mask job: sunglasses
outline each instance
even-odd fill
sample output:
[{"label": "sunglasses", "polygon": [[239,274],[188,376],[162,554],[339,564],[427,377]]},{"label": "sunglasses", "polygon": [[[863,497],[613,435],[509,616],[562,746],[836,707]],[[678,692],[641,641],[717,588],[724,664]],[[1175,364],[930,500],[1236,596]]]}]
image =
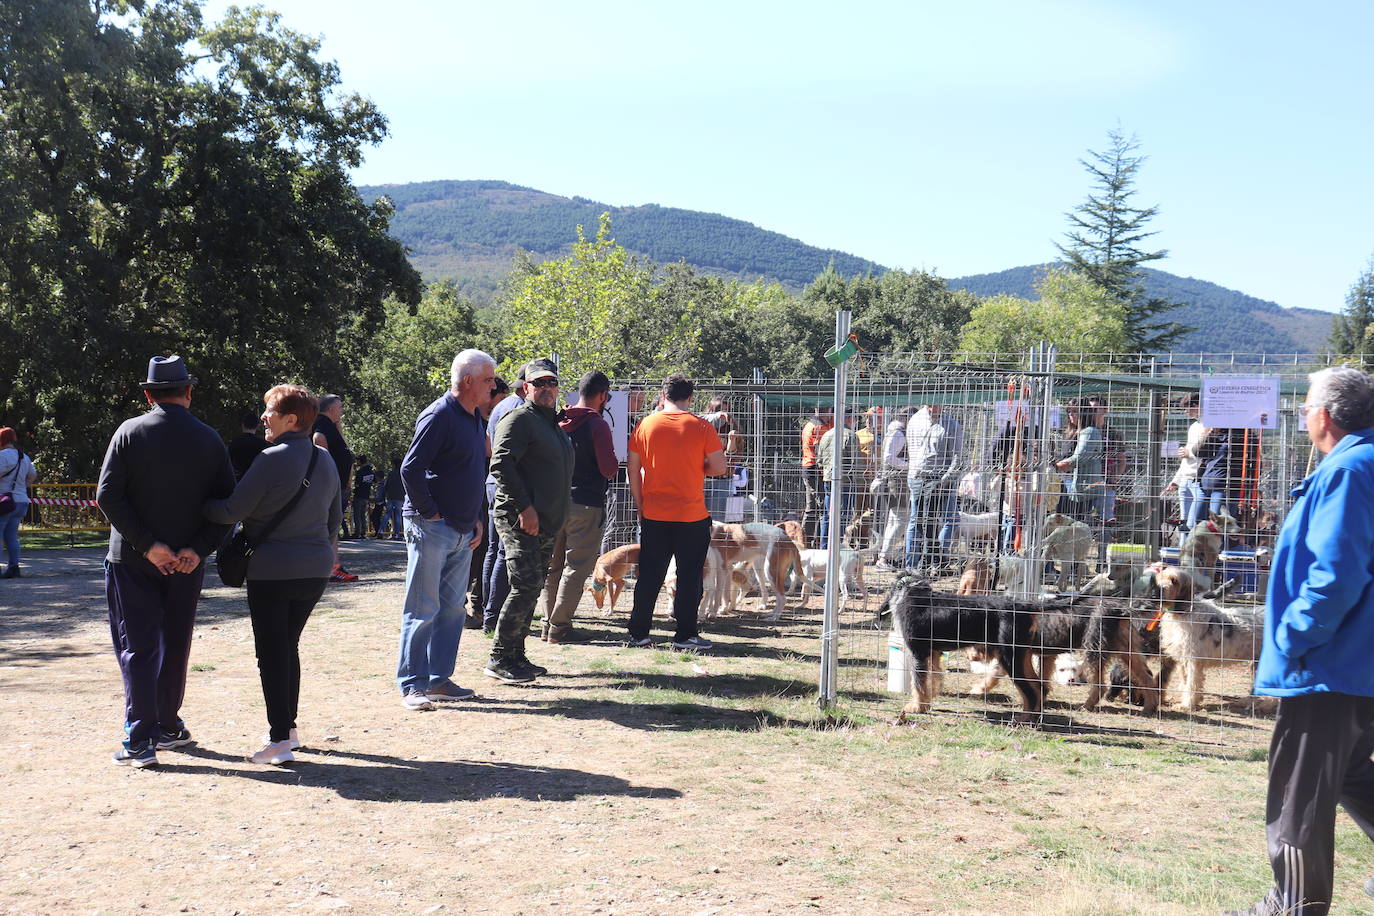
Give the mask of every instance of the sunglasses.
[{"label": "sunglasses", "polygon": [[559,387],[559,380],[555,377],[544,377],[532,381],[528,383],[537,388]]}]

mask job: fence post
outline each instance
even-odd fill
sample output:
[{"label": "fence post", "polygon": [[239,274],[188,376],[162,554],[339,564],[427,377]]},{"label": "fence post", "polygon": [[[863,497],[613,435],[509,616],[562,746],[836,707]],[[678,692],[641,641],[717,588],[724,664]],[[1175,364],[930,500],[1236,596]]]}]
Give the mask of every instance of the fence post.
[{"label": "fence post", "polygon": [[[756,390],[753,399],[753,419],[754,441],[752,452],[754,457],[753,480],[753,522],[761,522],[761,504],[764,497],[763,479],[764,403],[760,390]],[[761,389],[764,379],[762,370],[754,367],[752,375],[753,383]]]},{"label": "fence post", "polygon": [[[838,601],[841,570],[840,559],[842,490],[846,483],[845,422],[848,363],[843,362],[834,369],[834,408],[832,483],[827,511],[829,515],[829,542],[827,546],[827,572],[825,582],[820,661],[818,704],[823,710],[834,706],[837,692],[838,651]],[[835,347],[840,347],[849,339],[851,314],[847,309],[836,312]]]}]

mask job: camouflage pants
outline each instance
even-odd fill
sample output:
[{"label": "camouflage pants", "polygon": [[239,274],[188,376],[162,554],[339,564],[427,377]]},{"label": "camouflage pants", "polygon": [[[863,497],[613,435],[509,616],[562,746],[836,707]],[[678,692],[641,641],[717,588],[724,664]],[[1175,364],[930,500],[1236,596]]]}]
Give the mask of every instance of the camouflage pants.
[{"label": "camouflage pants", "polygon": [[558,531],[543,532],[536,536],[529,535],[520,528],[517,520],[497,515],[494,520],[506,552],[506,567],[510,585],[510,591],[502,607],[496,624],[495,639],[491,654],[493,658],[509,659],[525,657],[525,641],[536,605],[544,586]]}]

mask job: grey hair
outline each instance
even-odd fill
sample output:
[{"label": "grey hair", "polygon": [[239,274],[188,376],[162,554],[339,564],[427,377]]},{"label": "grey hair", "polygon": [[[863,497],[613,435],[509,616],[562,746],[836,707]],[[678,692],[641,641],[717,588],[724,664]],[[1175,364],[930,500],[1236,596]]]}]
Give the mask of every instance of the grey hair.
[{"label": "grey hair", "polygon": [[319,413],[324,413],[335,405],[341,403],[342,399],[338,394],[325,394],[320,397],[319,402]]},{"label": "grey hair", "polygon": [[1346,431],[1360,430],[1374,425],[1374,378],[1367,373],[1348,366],[1325,368],[1309,375],[1310,384],[1307,401],[1310,408],[1325,407],[1336,426]]},{"label": "grey hair", "polygon": [[459,352],[455,357],[451,366],[450,381],[452,389],[457,389],[462,379],[473,375],[479,368],[488,367],[495,369],[495,361],[490,355],[481,350],[469,348]]}]

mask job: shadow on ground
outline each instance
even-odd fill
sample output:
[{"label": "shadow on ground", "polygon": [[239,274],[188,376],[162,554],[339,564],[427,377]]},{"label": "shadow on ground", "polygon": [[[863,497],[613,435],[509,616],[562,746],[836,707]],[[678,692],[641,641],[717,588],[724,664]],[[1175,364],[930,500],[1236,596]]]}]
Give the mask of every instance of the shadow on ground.
[{"label": "shadow on ground", "polygon": [[613,796],[674,799],[682,796],[676,788],[637,786],[619,777],[570,769],[523,765],[497,761],[403,759],[330,748],[301,750],[295,763],[284,767],[252,767],[233,755],[195,746],[176,752],[165,752],[159,757],[160,769],[181,773],[238,778],[287,785],[330,789],[345,798],[364,801],[438,803],[496,798],[517,798],[534,801],[569,801],[588,796]]}]

